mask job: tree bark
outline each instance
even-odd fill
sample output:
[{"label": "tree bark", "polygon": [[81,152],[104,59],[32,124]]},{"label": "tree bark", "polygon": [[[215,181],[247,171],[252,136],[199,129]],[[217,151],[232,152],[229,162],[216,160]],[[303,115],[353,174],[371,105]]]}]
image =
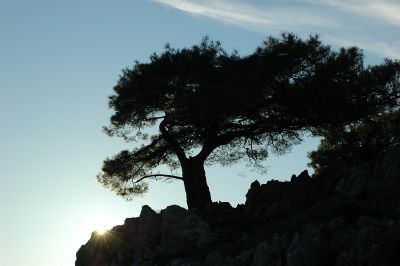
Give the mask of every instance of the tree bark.
[{"label": "tree bark", "polygon": [[204,161],[196,158],[188,158],[182,165],[182,172],[185,189],[186,193],[187,203],[189,209],[202,209],[208,204],[212,202],[210,193],[209,188],[207,184],[204,167]]}]

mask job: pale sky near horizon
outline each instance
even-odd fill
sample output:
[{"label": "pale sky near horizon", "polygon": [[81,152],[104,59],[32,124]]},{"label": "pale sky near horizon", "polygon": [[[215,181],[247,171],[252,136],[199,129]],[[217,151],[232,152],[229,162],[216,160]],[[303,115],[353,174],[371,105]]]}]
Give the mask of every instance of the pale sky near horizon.
[{"label": "pale sky near horizon", "polygon": [[[138,216],[142,205],[146,204],[157,210],[176,204],[186,207],[182,183],[151,183],[149,194],[128,202],[116,196],[98,184],[95,177],[104,159],[134,145],[108,137],[102,131],[102,126],[107,125],[111,112],[107,107],[107,100],[123,68],[133,65],[135,60],[145,62],[151,53],[160,51],[167,42],[178,48],[196,44],[206,35],[215,40],[219,40],[228,51],[238,50],[241,55],[249,54],[269,35],[277,36],[280,32],[292,32],[302,37],[318,33],[323,41],[336,49],[342,46],[358,46],[364,50],[366,64],[379,64],[385,57],[400,58],[400,0],[292,0],[288,1],[234,0],[145,0],[141,1],[115,0],[111,1],[99,0],[0,0],[0,215],[0,266],[65,266],[74,264],[76,250],[86,242],[100,220],[105,219],[109,226],[123,223],[125,217]],[[213,201],[229,201],[234,206],[245,201],[245,194],[251,182],[258,179],[262,184],[271,179],[287,180],[307,167],[306,153],[315,148],[318,142],[309,138],[304,144],[296,147],[287,156],[271,158],[265,162],[270,171],[264,176],[248,170],[241,164],[228,168],[214,167],[206,168]]]}]

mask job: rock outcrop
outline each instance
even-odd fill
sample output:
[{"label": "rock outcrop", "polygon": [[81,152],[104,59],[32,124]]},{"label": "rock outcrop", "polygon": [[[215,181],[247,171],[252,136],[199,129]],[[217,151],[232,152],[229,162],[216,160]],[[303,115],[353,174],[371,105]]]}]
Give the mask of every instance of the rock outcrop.
[{"label": "rock outcrop", "polygon": [[203,265],[218,266],[230,265],[313,266],[322,265],[343,266],[374,265],[391,266],[400,265],[400,149],[397,148],[376,156],[374,160],[350,169],[345,169],[320,176],[309,176],[307,171],[292,177],[290,182],[270,181],[262,185],[257,180],[252,184],[246,196],[246,203],[233,208],[229,203],[214,203],[199,211],[189,211],[178,206],[170,206],[158,213],[147,206],[143,206],[140,216],[136,218],[128,218],[123,225],[117,226],[104,235],[93,234],[90,240],[80,248],[77,254],[76,266],[127,265],[142,265],[199,266]]}]

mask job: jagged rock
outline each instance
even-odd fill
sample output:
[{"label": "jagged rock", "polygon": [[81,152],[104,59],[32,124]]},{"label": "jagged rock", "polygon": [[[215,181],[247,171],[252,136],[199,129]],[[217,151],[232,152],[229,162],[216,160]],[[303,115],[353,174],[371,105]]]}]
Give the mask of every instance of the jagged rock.
[{"label": "jagged rock", "polygon": [[206,258],[205,265],[210,266],[228,266],[224,260],[223,256],[218,252],[212,252],[214,253],[210,253]]},{"label": "jagged rock", "polygon": [[183,256],[186,252],[193,253],[197,249],[209,245],[218,240],[218,235],[211,233],[208,224],[197,215],[179,206],[174,205],[168,207],[161,212],[162,221],[161,228],[161,243],[158,251],[164,254],[168,254],[174,256]]},{"label": "jagged rock", "polygon": [[328,229],[332,232],[340,230],[345,226],[345,222],[342,217],[335,217],[330,220],[328,224]]},{"label": "jagged rock", "polygon": [[253,253],[254,255],[254,250],[250,249],[249,250],[245,250],[240,252],[239,255],[236,256],[236,260],[238,261],[238,265],[250,265],[252,261]]},{"label": "jagged rock", "polygon": [[256,200],[258,197],[259,192],[261,187],[259,182],[260,181],[256,180],[251,184],[250,188],[246,194],[246,200],[245,207],[246,213],[248,213],[253,210],[255,206],[253,205],[257,202]]},{"label": "jagged rock", "polygon": [[350,175],[348,177],[344,178],[341,179],[336,188],[336,193],[342,196],[353,197],[355,197],[361,195],[367,189],[368,183],[367,177],[370,172],[369,166],[370,165],[366,164],[352,170]]},{"label": "jagged rock", "polygon": [[321,226],[317,225],[308,225],[306,229],[302,235],[295,233],[293,238],[287,250],[286,255],[287,266],[315,266],[320,265],[319,260],[320,249],[321,233]]},{"label": "jagged rock", "polygon": [[121,259],[121,256],[117,256],[121,253],[122,254],[126,252],[126,248],[123,244],[121,240],[113,241],[112,243],[108,243],[106,239],[107,235],[100,235],[95,232],[93,232],[91,237],[87,244],[83,245],[79,250],[77,254],[76,266],[89,266],[106,265],[110,265],[114,259],[115,262],[120,261],[126,261],[127,258],[125,257]]},{"label": "jagged rock", "polygon": [[349,169],[346,176],[342,177],[335,190],[335,192],[343,196],[356,197],[366,193],[377,193],[389,188],[399,186],[400,162],[400,148],[393,148],[383,154],[378,155],[373,161],[372,163],[364,163],[351,169]]},{"label": "jagged rock", "polygon": [[[207,222],[211,227],[218,228],[227,228],[227,226],[234,226],[241,227],[241,220],[243,217],[242,208],[243,210],[243,205],[238,205],[235,209],[227,202],[214,202],[208,205],[201,211],[197,212],[203,219],[207,220]],[[235,224],[231,221],[237,221],[240,223]]]},{"label": "jagged rock", "polygon": [[372,227],[370,228],[365,228],[358,231],[354,231],[351,236],[351,242],[349,242],[350,246],[342,251],[337,258],[335,265],[339,266],[352,265],[368,265],[368,263],[371,259],[376,250],[381,239],[382,234],[380,230],[376,228]]},{"label": "jagged rock", "polygon": [[292,182],[305,182],[311,178],[309,175],[308,171],[306,170],[305,170],[298,175],[299,176],[293,175],[292,174],[291,181]]},{"label": "jagged rock", "polygon": [[386,266],[400,265],[400,159],[400,147],[378,155],[371,161],[347,170],[341,170],[339,177],[332,173],[310,177],[306,171],[292,177],[290,182],[269,181],[262,185],[257,181],[253,182],[246,196],[246,203],[233,208],[230,204],[221,202],[211,204],[202,210],[190,211],[178,206],[169,206],[158,214],[148,206],[143,206],[140,217],[126,219],[124,224],[115,227],[103,236],[94,233],[89,241],[79,249],[75,266],[159,266],[163,265],[176,266],[220,266],[231,265],[236,266],[259,265],[282,266],[316,266],[320,265],[353,266],[369,265]]},{"label": "jagged rock", "polygon": [[357,221],[357,227],[358,225],[361,229],[374,227],[379,224],[377,220],[372,218],[368,216],[360,216]]},{"label": "jagged rock", "polygon": [[161,236],[161,220],[158,214],[148,206],[145,204],[142,208],[138,221],[132,229],[134,234],[133,243],[133,249],[135,253],[134,261],[137,265],[146,261],[151,261],[155,246],[159,243]]},{"label": "jagged rock", "polygon": [[352,236],[353,236],[355,231],[351,229],[339,229],[341,230],[334,231],[333,234],[328,243],[329,249],[333,254],[338,254],[342,251],[347,249],[350,245],[352,240]]},{"label": "jagged rock", "polygon": [[174,259],[168,263],[167,266],[204,266],[204,263],[201,261],[190,261],[190,262],[183,259]]},{"label": "jagged rock", "polygon": [[258,244],[254,254],[252,266],[261,266],[265,265],[278,266],[282,266],[286,265],[286,260],[285,251],[289,245],[289,241],[287,236],[280,236],[276,233],[273,238],[268,241],[264,241]]}]

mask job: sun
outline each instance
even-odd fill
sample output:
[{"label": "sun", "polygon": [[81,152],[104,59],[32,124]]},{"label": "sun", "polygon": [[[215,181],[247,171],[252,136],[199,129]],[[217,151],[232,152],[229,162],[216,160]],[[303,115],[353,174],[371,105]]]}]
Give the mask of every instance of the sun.
[{"label": "sun", "polygon": [[107,233],[112,227],[118,224],[117,220],[116,218],[109,215],[101,214],[97,214],[95,215],[89,216],[87,220],[82,222],[80,231],[84,234],[91,235],[89,234],[94,232],[99,235],[103,235]]},{"label": "sun", "polygon": [[108,212],[104,211],[86,211],[76,221],[73,228],[71,227],[69,242],[69,248],[65,249],[66,254],[65,256],[69,258],[72,253],[75,254],[78,249],[84,244],[87,243],[90,238],[97,235],[105,238],[109,238],[112,234],[107,232],[115,226],[123,223],[123,219],[117,214],[112,211]]},{"label": "sun", "polygon": [[101,225],[103,226],[97,226],[97,230],[96,228],[95,232],[100,235],[104,235],[109,229],[109,227],[105,225]]}]

